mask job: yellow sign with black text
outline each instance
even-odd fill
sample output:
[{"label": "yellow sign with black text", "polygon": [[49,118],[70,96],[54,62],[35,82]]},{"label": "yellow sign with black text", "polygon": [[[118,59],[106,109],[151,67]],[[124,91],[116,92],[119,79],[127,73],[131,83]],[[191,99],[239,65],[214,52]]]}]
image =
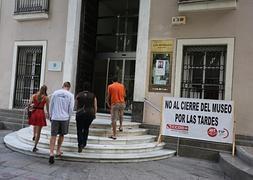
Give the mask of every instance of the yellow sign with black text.
[{"label": "yellow sign with black text", "polygon": [[173,40],[152,40],[151,51],[154,52],[173,52]]}]

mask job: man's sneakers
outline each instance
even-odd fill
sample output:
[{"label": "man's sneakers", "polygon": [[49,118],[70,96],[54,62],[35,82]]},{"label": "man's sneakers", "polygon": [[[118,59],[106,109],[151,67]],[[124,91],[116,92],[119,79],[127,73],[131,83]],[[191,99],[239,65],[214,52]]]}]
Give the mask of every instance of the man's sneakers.
[{"label": "man's sneakers", "polygon": [[81,153],[83,149],[83,148],[79,146],[78,149],[78,153]]},{"label": "man's sneakers", "polygon": [[81,153],[85,146],[83,145],[79,146],[78,147],[78,153]]},{"label": "man's sneakers", "polygon": [[55,160],[54,162],[54,156],[50,156],[49,159],[49,164],[54,164]]}]

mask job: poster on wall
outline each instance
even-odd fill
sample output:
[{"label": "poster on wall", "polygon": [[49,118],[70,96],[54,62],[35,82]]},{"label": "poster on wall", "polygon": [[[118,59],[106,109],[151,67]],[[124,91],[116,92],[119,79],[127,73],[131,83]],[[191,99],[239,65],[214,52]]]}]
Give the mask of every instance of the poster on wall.
[{"label": "poster on wall", "polygon": [[164,76],[165,74],[165,67],[166,61],[164,60],[156,60],[156,68],[155,75],[158,76]]},{"label": "poster on wall", "polygon": [[150,78],[149,91],[158,92],[170,92],[171,90],[171,77],[172,71],[171,73],[172,66],[172,62],[173,46],[174,40],[170,39],[172,40],[152,40],[151,43],[151,61],[150,66],[151,64],[150,71],[151,69]]},{"label": "poster on wall", "polygon": [[216,142],[229,143],[233,142],[234,111],[233,101],[215,100],[196,99],[184,98],[164,97],[163,100],[162,125],[161,134],[167,136],[179,137],[186,138],[203,140]]}]

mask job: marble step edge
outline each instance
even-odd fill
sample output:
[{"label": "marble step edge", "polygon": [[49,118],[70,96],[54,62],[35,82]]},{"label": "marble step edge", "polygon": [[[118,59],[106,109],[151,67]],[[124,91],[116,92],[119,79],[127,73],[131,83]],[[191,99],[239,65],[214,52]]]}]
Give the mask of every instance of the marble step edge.
[{"label": "marble step edge", "polygon": [[[236,153],[239,158],[244,162],[251,166],[252,168],[253,166],[253,157],[252,152],[253,148],[252,147],[242,146],[236,146]],[[249,150],[250,148],[250,152]]]},{"label": "marble step edge", "polygon": [[[96,113],[96,119],[106,119],[111,120],[111,115],[110,114],[102,113]],[[124,115],[123,118],[123,120],[127,121],[131,121],[132,117],[130,116]],[[75,120],[75,118],[76,114],[75,113],[71,115],[71,121],[72,119]]]},{"label": "marble step edge", "polygon": [[[136,135],[140,135],[147,134],[148,129],[126,129],[124,130],[122,131],[124,132],[119,132],[117,129],[117,136],[121,136],[134,135],[134,134]],[[110,129],[102,129],[90,128],[89,130],[89,134],[93,135],[108,136],[112,134],[112,130]],[[42,129],[41,134],[51,134],[51,129],[48,127],[46,127]],[[76,130],[72,129],[73,130],[69,129],[69,134],[76,134]]]},{"label": "marble step edge", "polygon": [[[173,150],[162,150],[164,149],[150,152],[141,153],[123,154],[111,154],[101,153],[97,154],[93,153],[88,153],[82,152],[84,153],[71,152],[69,153],[65,151],[62,157],[62,160],[80,161],[91,162],[138,162],[156,160],[163,159],[174,156],[176,152]],[[21,153],[38,157],[44,157],[48,158],[49,154],[49,150],[47,149],[41,149],[36,153],[31,152],[31,146],[23,143],[20,143],[18,147],[16,145],[17,142],[15,133],[10,133],[4,137],[4,141],[7,147],[8,147],[13,150]]]},{"label": "marble step edge", "polygon": [[[111,126],[111,120],[97,119],[96,119],[92,122],[91,126],[95,127],[110,128]],[[138,128],[141,124],[142,123],[133,122],[123,121],[123,128],[126,127]],[[76,127],[76,121],[74,120],[72,121],[70,121],[69,126],[74,127]],[[51,121],[47,120],[47,124],[50,124],[50,122]],[[119,125],[119,123],[117,120],[117,125]]]},{"label": "marble step edge", "polygon": [[[126,136],[118,137],[117,140],[113,140],[107,137],[93,136],[89,136],[88,139],[88,144],[134,144],[143,143],[154,142],[156,137],[157,136],[151,135],[144,135],[140,136]],[[31,141],[33,135],[32,134],[32,130],[29,128],[24,128],[17,131],[19,138],[23,138],[29,140],[27,141]],[[64,136],[64,141],[71,142],[76,142],[77,140],[77,135],[75,134],[68,134]],[[41,138],[42,139],[44,139],[49,140],[51,136],[49,135],[51,134],[43,135],[42,133]]]},{"label": "marble step edge", "polygon": [[253,180],[253,168],[244,162],[236,156],[234,158],[231,154],[227,153],[220,153],[219,156],[220,156],[219,163],[221,167],[225,173],[226,174],[233,179]]},{"label": "marble step edge", "polygon": [[[148,142],[150,143],[146,143],[130,144],[89,144],[88,142],[87,147],[87,148],[94,149],[132,149],[147,148],[151,148],[159,146],[163,146],[165,144],[163,143],[157,144],[157,142]],[[31,139],[23,136],[21,138],[21,136],[17,134],[17,138],[24,143],[28,143],[33,145],[34,143]],[[63,145],[67,147],[77,147],[77,141],[75,142],[66,142],[64,139]],[[49,145],[49,139],[40,139],[39,143],[45,144]],[[109,141],[118,141],[116,140],[112,140],[112,139]]]},{"label": "marble step edge", "polygon": [[[87,144],[87,145],[84,150],[85,152],[90,153],[102,153],[115,154],[122,153],[122,154],[137,153],[147,152],[156,151],[161,149],[165,146],[164,145],[163,143],[159,144],[153,143],[154,144],[148,143],[150,144],[142,144],[144,145],[138,144],[138,146],[128,145],[129,146],[111,145],[104,145]],[[78,147],[77,143],[68,143],[64,142],[62,146],[62,150],[66,152],[76,152]],[[40,148],[49,149],[49,142],[41,141],[40,141],[38,145],[39,150]],[[31,150],[32,150],[34,143],[30,141],[31,142],[26,142],[22,140],[19,141],[22,143],[24,143],[31,146]]]}]

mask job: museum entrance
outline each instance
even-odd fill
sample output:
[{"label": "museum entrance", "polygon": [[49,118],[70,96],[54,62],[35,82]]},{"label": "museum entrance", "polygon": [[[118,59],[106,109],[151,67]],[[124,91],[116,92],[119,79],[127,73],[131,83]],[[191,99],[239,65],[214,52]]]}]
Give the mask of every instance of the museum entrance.
[{"label": "museum entrance", "polygon": [[126,91],[126,104],[125,113],[131,113],[132,111],[133,94],[134,86],[135,64],[135,53],[104,53],[102,54],[98,54],[95,61],[94,72],[93,88],[94,92],[96,95],[98,103],[98,110],[101,112],[108,112],[109,110],[106,104],[107,88],[112,82],[113,77],[117,77],[119,82],[120,82],[125,85]]},{"label": "museum entrance", "polygon": [[82,91],[82,87],[84,83],[90,83],[92,88],[90,90],[94,92],[98,101],[98,112],[110,112],[106,106],[106,95],[107,87],[111,82],[113,77],[117,76],[119,81],[125,85],[127,98],[126,101],[126,107],[125,112],[131,113],[132,107],[134,83],[136,51],[137,40],[139,5],[139,0],[93,0],[95,1],[82,0],[82,9],[80,27],[79,47],[76,80],[76,88],[75,93]]}]

